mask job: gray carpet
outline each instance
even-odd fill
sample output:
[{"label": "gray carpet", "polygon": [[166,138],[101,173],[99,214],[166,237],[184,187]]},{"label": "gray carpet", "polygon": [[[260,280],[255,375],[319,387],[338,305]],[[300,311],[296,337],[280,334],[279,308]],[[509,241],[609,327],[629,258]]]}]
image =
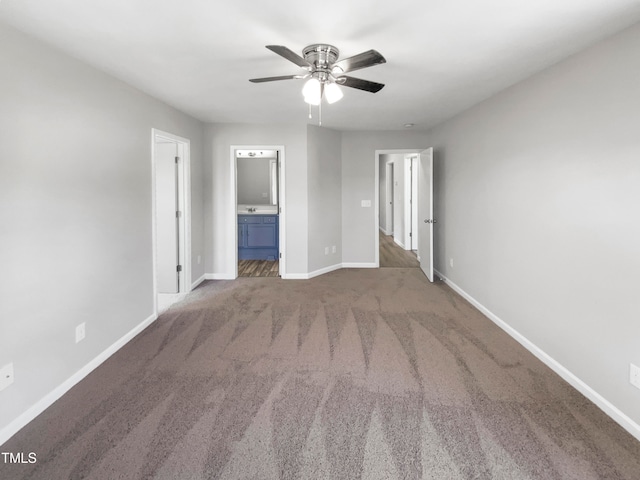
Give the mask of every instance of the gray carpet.
[{"label": "gray carpet", "polygon": [[418,269],[389,268],[377,270],[341,270],[306,281],[259,278],[205,282],[183,303],[175,306],[3,446],[0,451],[37,452],[37,464],[0,465],[1,479],[440,479],[640,479],[640,443],[462,299],[443,284],[429,284]]}]

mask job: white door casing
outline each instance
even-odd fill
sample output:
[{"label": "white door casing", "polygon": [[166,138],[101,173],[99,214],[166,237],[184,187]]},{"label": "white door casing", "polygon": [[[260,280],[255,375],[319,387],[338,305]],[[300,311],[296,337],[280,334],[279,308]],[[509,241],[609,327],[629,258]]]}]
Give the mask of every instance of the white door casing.
[{"label": "white door casing", "polygon": [[419,153],[418,192],[418,257],[420,260],[420,267],[430,281],[434,282],[433,253],[433,229],[435,221],[433,217],[433,148],[429,148]]},{"label": "white door casing", "polygon": [[419,165],[418,156],[411,157],[411,230],[410,228],[411,236],[411,250],[418,250],[418,238],[419,234],[418,227],[418,175]]}]

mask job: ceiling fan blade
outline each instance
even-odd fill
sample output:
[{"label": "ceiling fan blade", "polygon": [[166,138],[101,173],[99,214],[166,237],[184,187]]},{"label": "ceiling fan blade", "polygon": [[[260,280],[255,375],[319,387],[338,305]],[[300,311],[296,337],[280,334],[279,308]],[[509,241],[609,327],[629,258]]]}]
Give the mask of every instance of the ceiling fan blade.
[{"label": "ceiling fan blade", "polygon": [[302,57],[297,54],[288,48],[284,46],[272,45],[267,45],[266,48],[281,56],[290,61],[301,67],[306,68],[312,65]]},{"label": "ceiling fan blade", "polygon": [[286,75],[288,76],[283,76],[267,77],[251,79],[248,81],[255,83],[260,83],[274,81],[284,80],[295,79],[300,79],[305,77],[301,75]]},{"label": "ceiling fan blade", "polygon": [[385,85],[383,84],[348,76],[341,76],[336,79],[336,83],[345,86],[362,90],[370,92],[375,93],[381,90]]},{"label": "ceiling fan blade", "polygon": [[333,66],[333,70],[334,74],[340,74],[380,64],[386,63],[386,59],[378,52],[373,49],[336,62]]}]

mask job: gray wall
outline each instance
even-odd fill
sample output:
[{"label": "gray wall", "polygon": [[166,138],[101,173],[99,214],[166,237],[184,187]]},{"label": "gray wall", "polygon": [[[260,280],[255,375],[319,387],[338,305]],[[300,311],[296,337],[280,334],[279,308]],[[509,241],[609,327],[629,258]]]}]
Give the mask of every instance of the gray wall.
[{"label": "gray wall", "polygon": [[[312,125],[308,125],[307,130],[308,190],[309,259],[308,267],[309,273],[341,263],[342,245],[342,229],[341,208],[342,200],[341,177],[341,136],[340,132]],[[325,247],[329,247],[329,253],[325,256]],[[336,246],[336,253],[332,253],[332,246]]]},{"label": "gray wall", "polygon": [[[15,383],[0,393],[0,429],[43,398],[115,342],[153,314],[151,158],[151,128],[157,128],[191,139],[192,183],[192,258],[202,255],[202,124],[110,77],[8,27],[0,26],[0,57],[3,63],[0,78],[0,226],[0,262],[5,273],[0,281],[0,366],[12,361],[15,368]],[[75,326],[86,321],[86,339],[75,345]],[[193,261],[194,279],[205,273],[202,266]]]},{"label": "gray wall", "polygon": [[234,251],[237,247],[230,238],[229,226],[235,216],[235,200],[230,196],[231,168],[230,149],[232,145],[259,146],[285,145],[286,204],[282,206],[286,213],[286,258],[287,272],[293,274],[306,273],[308,264],[307,178],[307,170],[306,125],[281,125],[229,124],[208,124],[205,128],[205,156],[204,187],[207,194],[205,198],[205,214],[206,272],[216,275],[225,276],[234,273]]},{"label": "gray wall", "polygon": [[[503,92],[430,132],[429,144],[435,147],[436,216],[435,267],[487,308],[568,369],[568,370],[640,425],[640,391],[629,384],[629,362],[640,365],[640,223],[638,219],[640,191],[640,26],[636,26]],[[448,258],[454,258],[454,268],[449,267]]]}]

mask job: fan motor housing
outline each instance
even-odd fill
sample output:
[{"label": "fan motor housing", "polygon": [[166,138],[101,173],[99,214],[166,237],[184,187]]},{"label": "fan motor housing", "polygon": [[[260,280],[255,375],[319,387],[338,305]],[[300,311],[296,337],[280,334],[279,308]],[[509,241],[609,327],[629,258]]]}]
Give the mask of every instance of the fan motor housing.
[{"label": "fan motor housing", "polygon": [[303,55],[304,59],[314,66],[314,70],[326,70],[330,69],[331,65],[336,62],[339,56],[339,50],[334,46],[326,44],[313,44],[303,48]]}]

